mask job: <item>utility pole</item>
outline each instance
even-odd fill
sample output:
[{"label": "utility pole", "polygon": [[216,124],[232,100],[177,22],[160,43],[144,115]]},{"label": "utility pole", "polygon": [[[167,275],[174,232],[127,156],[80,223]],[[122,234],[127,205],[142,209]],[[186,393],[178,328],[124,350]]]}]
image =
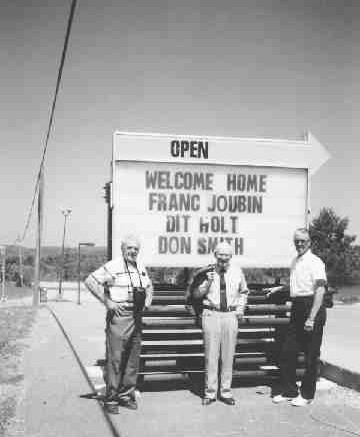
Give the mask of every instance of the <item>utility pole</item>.
[{"label": "utility pole", "polygon": [[62,213],[64,216],[63,236],[62,241],[62,247],[61,264],[59,282],[59,293],[58,298],[60,301],[63,297],[62,285],[63,279],[63,273],[65,261],[65,243],[66,227],[67,219],[70,215],[72,211],[71,209],[64,209],[63,208]]},{"label": "utility pole", "polygon": [[33,297],[33,305],[36,306],[39,304],[40,294],[40,267],[41,251],[41,247],[43,224],[43,202],[44,180],[44,168],[45,167],[41,166],[39,177],[38,205],[37,214],[37,226],[36,245],[35,268],[34,282]]}]

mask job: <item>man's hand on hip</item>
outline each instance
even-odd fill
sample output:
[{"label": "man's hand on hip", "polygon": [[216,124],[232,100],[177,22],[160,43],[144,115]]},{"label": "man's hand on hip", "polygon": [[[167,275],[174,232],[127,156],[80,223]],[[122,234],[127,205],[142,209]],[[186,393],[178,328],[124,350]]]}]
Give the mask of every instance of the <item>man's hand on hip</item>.
[{"label": "man's hand on hip", "polygon": [[124,315],[124,313],[126,310],[125,305],[121,303],[115,302],[107,298],[104,303],[107,310],[112,311],[118,316]]},{"label": "man's hand on hip", "polygon": [[239,321],[242,321],[244,317],[244,307],[241,306],[236,309],[235,314]]}]

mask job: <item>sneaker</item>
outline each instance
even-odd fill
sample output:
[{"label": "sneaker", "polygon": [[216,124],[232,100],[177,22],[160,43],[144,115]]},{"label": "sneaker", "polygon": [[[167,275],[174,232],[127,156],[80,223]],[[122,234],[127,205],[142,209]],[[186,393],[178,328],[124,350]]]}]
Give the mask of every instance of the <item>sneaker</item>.
[{"label": "sneaker", "polygon": [[291,402],[291,404],[292,406],[301,407],[305,406],[311,403],[312,399],[306,399],[299,395],[298,397],[294,398]]},{"label": "sneaker", "polygon": [[280,403],[287,401],[290,401],[294,399],[295,398],[287,397],[284,396],[280,394],[278,395],[277,395],[272,398],[272,402],[277,404]]}]

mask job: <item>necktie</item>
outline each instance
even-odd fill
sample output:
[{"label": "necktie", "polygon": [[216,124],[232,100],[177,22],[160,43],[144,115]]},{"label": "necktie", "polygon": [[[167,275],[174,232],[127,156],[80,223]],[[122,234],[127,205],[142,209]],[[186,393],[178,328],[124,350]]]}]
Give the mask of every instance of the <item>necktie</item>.
[{"label": "necktie", "polygon": [[227,307],[226,286],[225,278],[224,276],[225,272],[221,270],[220,275],[220,311],[226,311]]}]

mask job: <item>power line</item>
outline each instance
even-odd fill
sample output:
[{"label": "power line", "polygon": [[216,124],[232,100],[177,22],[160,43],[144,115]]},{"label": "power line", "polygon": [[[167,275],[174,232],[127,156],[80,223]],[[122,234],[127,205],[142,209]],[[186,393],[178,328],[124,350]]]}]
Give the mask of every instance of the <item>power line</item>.
[{"label": "power line", "polygon": [[63,48],[61,56],[60,65],[59,65],[55,91],[52,104],[51,109],[48,127],[47,131],[39,170],[37,175],[34,192],[33,198],[29,209],[25,226],[21,239],[22,242],[25,238],[29,228],[39,187],[41,177],[43,170],[44,164],[50,136],[53,124],[56,104],[62,76],[62,74],[66,56],[71,29],[76,8],[77,0],[72,0],[70,11],[68,19],[67,26]]}]

